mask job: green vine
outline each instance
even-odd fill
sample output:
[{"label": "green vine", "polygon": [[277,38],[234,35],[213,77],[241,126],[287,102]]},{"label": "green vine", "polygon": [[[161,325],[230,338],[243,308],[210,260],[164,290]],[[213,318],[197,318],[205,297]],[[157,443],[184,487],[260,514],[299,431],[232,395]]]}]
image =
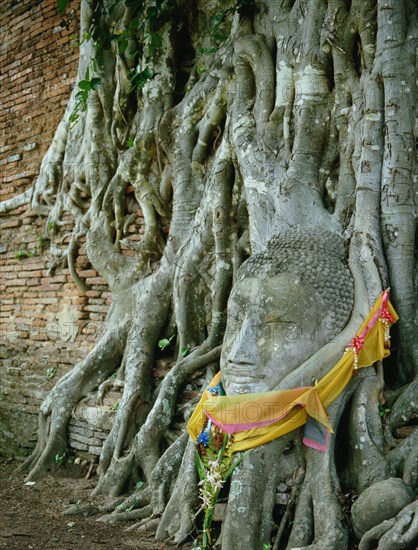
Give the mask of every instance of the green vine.
[{"label": "green vine", "polygon": [[100,78],[94,77],[90,79],[90,67],[88,67],[86,71],[84,79],[80,81],[77,85],[79,89],[75,96],[76,101],[72,112],[70,116],[69,120],[72,125],[76,124],[78,120],[80,115],[80,111],[84,113],[87,109],[89,95],[91,91],[96,90],[102,83]]},{"label": "green vine", "polygon": [[[198,53],[212,55],[217,52],[221,44],[225,41],[227,37],[225,24],[229,16],[232,16],[238,13],[243,17],[248,16],[252,16],[256,8],[255,4],[255,0],[237,0],[235,4],[218,12],[212,17],[210,25],[210,37],[213,45],[209,47],[202,47],[198,49]],[[207,70],[199,64],[197,68],[197,73],[199,77]]]},{"label": "green vine", "polygon": [[[78,122],[81,113],[87,110],[90,93],[102,85],[102,80],[97,76],[90,78],[90,73],[99,73],[98,68],[102,66],[105,52],[114,47],[118,56],[128,58],[127,77],[131,85],[129,92],[141,89],[158,74],[151,68],[156,54],[163,46],[163,40],[160,30],[166,21],[170,19],[176,0],[154,0],[146,6],[143,0],[116,0],[107,8],[101,0],[96,3],[92,16],[90,27],[84,34],[80,43],[91,40],[94,47],[94,54],[92,60],[87,69],[84,79],[77,83],[78,90],[75,96],[75,104],[69,120],[72,126]],[[214,47],[199,49],[200,53],[215,53],[220,45],[226,38],[224,24],[228,17],[237,13],[243,16],[251,14],[255,9],[255,0],[237,0],[233,6],[223,9],[212,18],[210,34],[214,42]],[[109,20],[122,3],[131,11],[130,20],[127,26],[110,31]],[[57,12],[63,17],[60,25],[68,30],[71,20],[75,14],[74,8],[66,15],[71,0],[57,0]],[[199,64],[198,69],[198,77],[207,70]]]},{"label": "green vine", "polygon": [[[81,113],[87,110],[89,94],[101,86],[102,80],[97,76],[90,78],[90,73],[98,73],[104,59],[104,53],[112,48],[116,49],[116,54],[129,60],[127,75],[131,85],[130,92],[143,87],[158,74],[151,68],[156,52],[163,47],[163,38],[159,31],[164,24],[171,16],[174,0],[159,1],[155,0],[145,7],[143,0],[115,0],[109,8],[105,6],[103,0],[101,0],[95,5],[89,29],[85,32],[79,45],[87,41],[92,41],[94,52],[93,58],[87,69],[84,79],[77,83],[78,90],[75,96],[75,104],[69,120],[72,126],[78,122]],[[124,28],[120,28],[110,32],[109,20],[122,2],[131,12],[130,23]],[[70,23],[70,17],[65,15],[71,0],[57,0],[57,12],[63,17],[60,25],[68,30]],[[136,48],[131,51],[130,44],[135,44]],[[69,12],[73,14],[74,9]]]}]

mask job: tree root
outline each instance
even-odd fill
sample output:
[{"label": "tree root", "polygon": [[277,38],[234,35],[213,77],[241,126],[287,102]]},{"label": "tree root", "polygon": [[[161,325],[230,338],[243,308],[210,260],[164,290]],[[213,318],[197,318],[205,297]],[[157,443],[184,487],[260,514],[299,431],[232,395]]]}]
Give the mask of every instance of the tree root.
[{"label": "tree root", "polygon": [[305,472],[300,468],[295,471],[293,478],[293,484],[289,501],[284,514],[280,522],[274,543],[272,550],[279,550],[284,530],[290,517],[291,511],[295,503],[295,500],[299,491],[299,486],[302,482],[304,477]]},{"label": "tree root", "polygon": [[160,516],[164,511],[173,481],[176,477],[179,469],[185,447],[188,440],[188,433],[183,433],[166,451],[162,456],[155,467],[151,477],[150,484],[145,488],[135,492],[118,505],[116,510],[100,518],[101,521],[111,523],[133,519],[146,519],[151,517]]},{"label": "tree root", "polygon": [[[339,493],[338,480],[333,462],[333,452],[319,453],[315,450],[308,449],[306,454],[307,468],[304,484],[309,485],[309,494],[303,490],[301,495],[304,501],[304,507],[306,511],[312,510],[315,538],[308,541],[304,533],[300,539],[302,529],[299,523],[301,516],[299,511],[294,525],[297,525],[297,532],[292,533],[287,548],[297,547],[305,550],[338,550],[346,547],[348,536],[347,530],[344,525],[341,507],[338,497]],[[312,534],[312,530],[308,528],[307,532]]]},{"label": "tree root", "polygon": [[194,511],[197,507],[197,475],[195,461],[195,444],[189,439],[184,453],[178,476],[169,500],[165,508],[156,531],[156,540],[162,540],[171,539],[175,543],[180,543],[188,537],[193,529],[193,525]]},{"label": "tree root", "polygon": [[125,512],[129,509],[135,509],[145,507],[149,505],[151,501],[151,491],[150,487],[146,487],[135,492],[127,498],[118,499],[119,501],[117,508],[118,509],[113,511],[116,513],[121,512]]},{"label": "tree root", "polygon": [[390,427],[392,431],[414,418],[418,418],[418,377],[416,377],[409,385],[404,388],[401,394],[392,405],[389,419]]},{"label": "tree root", "polygon": [[379,415],[379,393],[382,385],[380,379],[373,370],[361,373],[362,378],[352,398],[349,420],[349,441],[351,452],[347,470],[350,483],[359,493],[373,483],[385,479],[390,474],[384,455],[384,443],[381,419]]},{"label": "tree root", "polygon": [[303,547],[309,544],[313,537],[313,527],[314,523],[313,510],[313,504],[311,491],[309,486],[307,483],[302,485],[302,486],[297,503],[293,524],[287,548],[290,549],[297,547]]},{"label": "tree root", "polygon": [[90,354],[70,372],[63,376],[41,405],[41,411],[39,417],[39,430],[37,444],[32,454],[21,467],[21,471],[29,471],[27,481],[38,479],[51,467],[55,464],[55,458],[57,454],[64,454],[67,449],[67,425],[74,407],[82,397],[88,394],[113,372],[120,363],[127,334],[126,327],[118,327],[102,336],[100,341]]},{"label": "tree root", "polygon": [[[330,437],[329,446],[326,452],[319,452],[315,449],[307,448],[305,455],[306,463],[306,473],[300,493],[299,501],[297,504],[295,517],[287,548],[296,548],[306,550],[339,550],[346,547],[348,539],[348,530],[345,524],[340,501],[340,487],[334,458],[335,450],[335,437]],[[334,429],[338,426],[341,415],[352,393],[347,391],[338,398],[328,409]]]},{"label": "tree root", "polygon": [[276,488],[283,475],[283,470],[273,467],[294,434],[278,439],[251,450],[234,471],[231,481],[227,510],[222,530],[222,547],[232,550],[237,550],[241,548],[260,548],[265,544],[270,543],[271,533],[273,528],[272,513],[275,504]]},{"label": "tree root", "polygon": [[417,454],[418,440],[418,427],[415,427],[410,436],[405,439],[395,448],[388,454],[388,463],[391,470],[391,474],[401,477],[409,485],[413,487],[417,486],[418,482],[418,458]]},{"label": "tree root", "polygon": [[359,550],[368,550],[375,541],[379,541],[378,546],[378,550],[404,550],[411,549],[417,545],[418,541],[418,501],[415,501],[401,510],[396,517],[385,521],[366,532],[362,538],[359,545]]},{"label": "tree root", "polygon": [[142,508],[130,511],[121,512],[105,515],[100,517],[97,521],[110,524],[119,522],[142,519],[147,518],[152,514],[152,507],[153,506],[149,505]]},{"label": "tree root", "polygon": [[210,341],[199,347],[191,354],[177,363],[165,377],[161,385],[158,396],[144,423],[135,437],[129,455],[124,458],[113,457],[108,469],[96,488],[94,494],[107,493],[116,496],[122,492],[130,478],[130,474],[141,468],[144,474],[145,481],[149,482],[160,457],[160,443],[171,422],[175,407],[179,388],[192,373],[218,359],[220,354],[220,346],[205,353]]},{"label": "tree root", "polygon": [[160,522],[161,521],[157,518],[149,518],[143,520],[137,524],[131,526],[126,530],[129,531],[152,532],[153,532],[157,529]]},{"label": "tree root", "polygon": [[124,501],[120,499],[111,499],[111,500],[102,505],[88,504],[83,505],[77,504],[73,505],[64,510],[63,515],[74,516],[78,515],[85,516],[89,516],[105,512],[111,512]]},{"label": "tree root", "polygon": [[[106,319],[109,330],[89,356],[59,381],[41,407],[37,448],[23,466],[30,470],[28,479],[37,479],[67,448],[67,424],[75,403],[98,387],[98,403],[111,383],[109,377],[125,358],[124,391],[112,430],[102,448],[99,483],[94,494],[118,495],[141,479],[145,486],[122,501],[115,499],[105,507],[72,507],[67,513],[102,513],[102,522],[136,520],[133,530],[157,530],[157,538],[181,543],[193,529],[197,502],[195,447],[184,432],[170,446],[179,390],[201,368],[218,361],[228,295],[243,257],[264,248],[270,236],[290,227],[324,227],[351,238],[349,260],[355,283],[355,304],[352,317],[344,331],[281,381],[282,389],[305,385],[326,373],[343,352],[387,278],[386,258],[401,317],[400,343],[404,357],[404,375],[415,373],[412,361],[417,356],[412,337],[415,300],[412,278],[414,233],[410,176],[414,156],[407,153],[411,132],[412,95],[394,90],[391,73],[401,75],[406,86],[413,78],[413,42],[406,27],[414,22],[411,0],[395,10],[396,0],[388,0],[387,11],[377,2],[309,1],[258,2],[255,18],[248,6],[225,10],[223,25],[232,31],[213,56],[211,66],[198,76],[201,45],[212,40],[213,29],[201,22],[209,20],[213,2],[202,8],[186,2],[191,12],[185,19],[176,7],[150,38],[162,40],[164,48],[155,47],[149,62],[153,78],[134,91],[124,69],[142,65],[140,41],[148,47],[146,31],[129,26],[134,14],[160,3],[163,11],[171,2],[145,2],[142,10],[117,1],[99,21],[122,39],[129,28],[129,43],[124,55],[116,42],[104,55],[106,63],[94,63],[102,85],[91,93],[77,125],[69,125],[77,88],[44,160],[34,190],[0,204],[0,213],[32,201],[32,208],[49,216],[50,235],[71,216],[75,222],[67,252],[69,268],[76,283],[85,290],[85,284],[77,273],[75,258],[80,237],[86,235],[86,249],[91,264],[108,283],[119,310]],[[290,435],[250,452],[233,474],[227,512],[221,536],[224,549],[258,548],[270,543],[276,486],[289,467],[285,446],[296,437]],[[335,420],[346,407],[350,391],[360,384],[350,416],[350,450],[347,470],[358,489],[393,472],[410,484],[418,483],[417,429],[400,443],[394,438],[388,453],[377,407],[383,377],[361,373],[339,403]],[[300,489],[292,488],[292,499],[298,499],[288,547],[339,550],[347,545],[347,530],[343,521],[334,453],[334,438],[327,453],[306,451],[306,476]],[[365,549],[378,538],[380,550],[403,548],[416,542],[417,512],[413,504],[395,518],[367,533],[362,542]],[[158,339],[167,326],[177,328],[177,346],[192,348],[191,354],[177,363],[164,378],[155,397],[152,371]],[[391,432],[417,416],[416,379],[398,398],[386,420]],[[81,37],[94,26],[95,2],[89,0],[81,4]],[[91,41],[81,41],[78,81],[84,78],[93,58]],[[183,61],[189,61],[196,55],[195,75],[184,89],[181,74]],[[128,235],[129,225],[139,214],[139,205],[143,213],[142,238]],[[304,453],[295,446],[291,471],[305,467]],[[279,546],[292,509],[290,505],[282,518],[275,546]],[[381,38],[387,21],[392,23],[392,51]],[[245,253],[237,251],[236,241],[248,237]],[[112,328],[112,322],[129,324],[135,318],[137,326]],[[121,242],[131,248],[133,257],[120,248]],[[403,14],[404,27],[391,13]]]}]

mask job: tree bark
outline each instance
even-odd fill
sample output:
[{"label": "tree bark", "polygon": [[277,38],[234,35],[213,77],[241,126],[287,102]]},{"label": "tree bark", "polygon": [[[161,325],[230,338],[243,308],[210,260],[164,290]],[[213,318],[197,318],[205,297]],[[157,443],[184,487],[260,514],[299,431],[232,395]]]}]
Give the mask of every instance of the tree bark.
[{"label": "tree bark", "polygon": [[[221,537],[223,549],[245,548],[258,549],[273,543],[279,528],[283,548],[339,549],[349,548],[348,496],[394,474],[416,484],[412,455],[416,431],[401,443],[392,430],[415,419],[418,408],[409,399],[417,377],[414,179],[414,78],[417,40],[416,5],[412,0],[308,0],[203,2],[175,1],[132,3],[83,0],[81,11],[81,43],[78,81],[100,78],[100,85],[90,90],[84,111],[80,105],[76,123],[70,121],[80,88],[76,87],[31,191],[0,205],[1,213],[31,201],[31,207],[46,217],[47,227],[59,227],[64,212],[74,217],[74,232],[66,253],[73,279],[85,290],[75,263],[80,236],[86,236],[89,260],[110,286],[114,303],[107,319],[108,329],[89,356],[59,381],[41,407],[38,445],[26,464],[30,480],[41,476],[66,447],[66,429],[74,404],[104,383],[119,367],[124,390],[114,425],[101,453],[97,492],[117,496],[141,479],[146,487],[127,499],[125,505],[102,520],[139,519],[138,529],[156,528],[157,538],[182,541],[194,531],[198,484],[194,468],[195,448],[182,432],[168,438],[185,387],[192,378],[208,380],[218,368],[228,298],[243,260],[265,249],[270,238],[291,229],[326,230],[344,237],[354,284],[355,304],[347,327],[335,338],[282,380],[281,387],[290,388],[323,376],[338,359],[383,287],[390,286],[400,321],[394,348],[397,367],[394,386],[404,384],[393,407],[394,421],[378,414],[386,383],[381,365],[353,382],[331,410],[336,435],[326,454],[301,449],[299,431],[250,452],[232,477]],[[417,533],[398,534],[413,512],[411,507],[363,537],[361,548],[368,548],[368,540],[382,539],[379,548],[408,548]],[[175,364],[157,389],[152,374],[158,340],[177,333]],[[129,243],[127,228],[137,207],[144,212],[145,232],[139,244]],[[303,470],[304,482],[293,477],[292,504],[287,510],[275,502],[277,488]],[[135,253],[134,262],[124,254],[120,244],[128,244]],[[57,245],[60,233],[50,238]]]}]

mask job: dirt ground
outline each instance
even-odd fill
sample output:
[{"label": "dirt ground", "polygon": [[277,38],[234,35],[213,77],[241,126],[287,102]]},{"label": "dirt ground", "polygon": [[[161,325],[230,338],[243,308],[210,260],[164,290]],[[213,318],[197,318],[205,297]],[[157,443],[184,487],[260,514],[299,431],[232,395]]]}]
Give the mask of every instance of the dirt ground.
[{"label": "dirt ground", "polygon": [[[15,472],[19,463],[0,458],[0,548],[15,549],[50,549],[111,550],[128,548],[142,550],[167,550],[174,547],[154,540],[152,536],[126,531],[130,523],[115,524],[111,525],[97,522],[98,515],[88,517],[63,515],[63,510],[71,504],[79,502],[86,504],[91,502],[90,494],[98,478],[85,479],[86,467],[72,465],[58,469],[43,480],[32,485],[25,485],[24,475]],[[182,546],[183,550],[192,546],[191,541],[190,544]]]}]

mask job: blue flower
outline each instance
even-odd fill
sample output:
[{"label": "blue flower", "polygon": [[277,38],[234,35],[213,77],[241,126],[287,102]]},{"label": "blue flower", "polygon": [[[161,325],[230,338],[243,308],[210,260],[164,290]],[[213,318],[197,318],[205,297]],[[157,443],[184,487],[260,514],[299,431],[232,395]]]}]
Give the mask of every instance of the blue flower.
[{"label": "blue flower", "polygon": [[209,441],[209,434],[207,431],[203,431],[198,435],[197,439],[197,443],[203,444],[206,447],[208,445]]},{"label": "blue flower", "polygon": [[210,386],[207,387],[207,391],[211,394],[215,396],[219,395],[220,396],[224,396],[225,394],[224,388],[223,387],[222,382],[219,382],[217,385],[212,387]]}]

